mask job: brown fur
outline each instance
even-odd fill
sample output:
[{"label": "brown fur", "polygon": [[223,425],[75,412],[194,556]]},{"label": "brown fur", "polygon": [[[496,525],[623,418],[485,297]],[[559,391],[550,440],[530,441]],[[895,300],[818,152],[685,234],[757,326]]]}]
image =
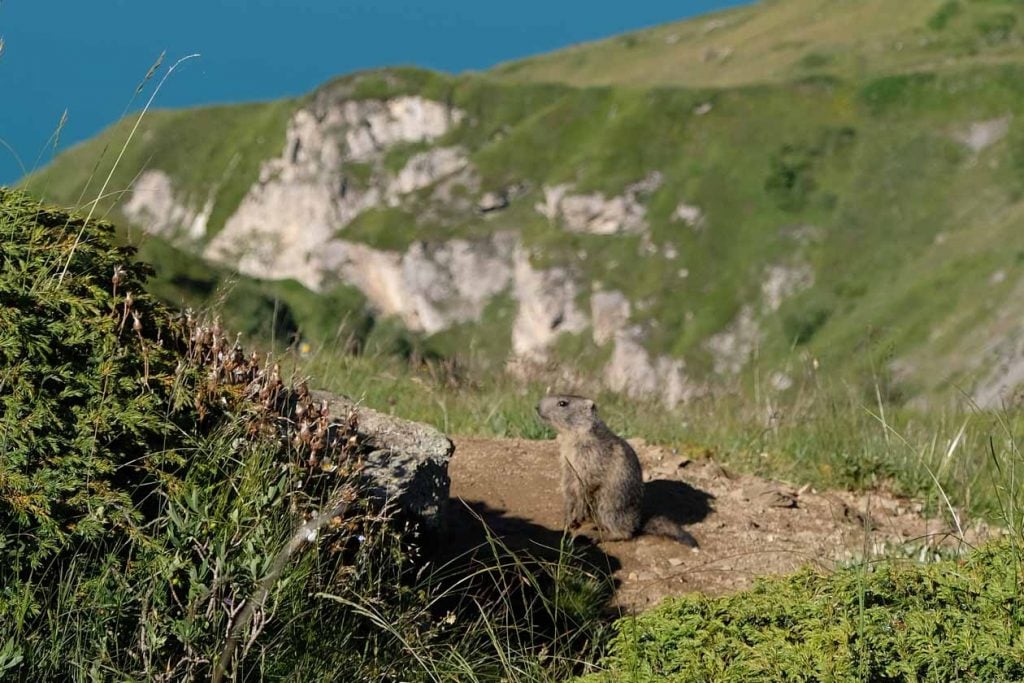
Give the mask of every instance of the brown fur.
[{"label": "brown fur", "polygon": [[643,486],[641,466],[633,448],[605,425],[598,415],[596,403],[584,397],[569,395],[552,395],[541,400],[536,408],[540,416],[557,430],[561,465],[561,485],[564,501],[564,527],[574,531],[587,521],[593,522],[602,541],[626,540],[641,532],[668,537],[690,545],[695,545],[693,538],[677,524],[664,517],[652,517],[642,524]]}]

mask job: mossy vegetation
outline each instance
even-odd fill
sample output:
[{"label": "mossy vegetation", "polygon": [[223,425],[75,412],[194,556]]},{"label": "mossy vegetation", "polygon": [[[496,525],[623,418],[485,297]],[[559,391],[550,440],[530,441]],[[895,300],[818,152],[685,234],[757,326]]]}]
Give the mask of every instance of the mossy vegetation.
[{"label": "mossy vegetation", "polygon": [[943,561],[924,566],[893,562],[872,566],[851,566],[827,575],[807,570],[790,577],[763,580],[752,590],[720,598],[697,596],[673,599],[640,616],[620,618],[610,654],[598,664],[605,672],[578,679],[590,683],[618,681],[833,681],[940,681],[971,680],[1012,681],[1024,679],[1024,604],[1020,581],[1022,558],[1016,543],[1002,543],[973,552],[963,561]]}]

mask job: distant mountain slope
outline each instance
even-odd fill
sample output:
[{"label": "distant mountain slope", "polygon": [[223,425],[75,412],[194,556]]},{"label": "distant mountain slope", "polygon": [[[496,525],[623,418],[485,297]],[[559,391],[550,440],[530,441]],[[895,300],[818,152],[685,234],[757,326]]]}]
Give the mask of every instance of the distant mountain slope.
[{"label": "distant mountain slope", "polygon": [[729,87],[826,75],[849,79],[865,79],[893,73],[958,69],[973,65],[1013,62],[1022,60],[1022,5],[1012,0],[764,0],[752,5],[610,38],[500,65],[491,72],[499,78],[520,82],[557,82],[583,86],[608,85]]},{"label": "distant mountain slope", "polygon": [[[296,101],[158,113],[144,122],[101,205],[123,224],[144,229],[190,253],[253,277],[296,281],[322,298],[321,319],[342,319],[361,296],[377,318],[401,325],[437,354],[466,354],[497,367],[510,361],[676,404],[741,381],[766,392],[794,392],[823,373],[862,384],[866,395],[894,401],[955,400],[964,392],[985,405],[997,405],[1024,376],[1024,136],[1024,66],[983,63],[1017,44],[1014,31],[1007,45],[961,59],[952,47],[939,55],[935,72],[857,77],[815,77],[728,88],[590,87],[496,80],[491,74],[450,76],[412,69],[383,70],[343,77]],[[69,205],[94,196],[131,124],[123,122],[63,155],[24,184],[48,199]],[[903,31],[899,11],[888,24],[867,13],[897,3],[791,0],[725,13],[721,20],[755,22],[814,7],[823,15],[814,26],[873,25],[878,31]],[[1016,13],[1015,3],[967,2],[936,31],[960,31],[992,13]],[[915,27],[933,16],[939,4],[915,0],[904,5]]]}]

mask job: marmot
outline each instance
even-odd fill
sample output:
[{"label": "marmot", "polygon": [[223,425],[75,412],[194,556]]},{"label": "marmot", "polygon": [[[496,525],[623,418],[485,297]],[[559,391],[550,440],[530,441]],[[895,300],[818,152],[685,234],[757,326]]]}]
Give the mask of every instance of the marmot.
[{"label": "marmot", "polygon": [[560,449],[561,483],[564,500],[564,525],[567,530],[576,530],[585,521],[593,521],[601,541],[627,540],[639,532],[671,538],[692,547],[697,543],[680,525],[665,517],[657,516],[642,520],[643,486],[641,466],[634,450],[626,441],[608,428],[598,415],[596,404],[588,398],[571,395],[552,395],[544,398],[537,404],[537,413],[557,430]]}]

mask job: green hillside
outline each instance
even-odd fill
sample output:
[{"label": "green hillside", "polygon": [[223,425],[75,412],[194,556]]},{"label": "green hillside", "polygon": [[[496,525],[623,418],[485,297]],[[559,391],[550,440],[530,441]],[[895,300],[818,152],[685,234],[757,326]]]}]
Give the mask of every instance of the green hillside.
[{"label": "green hillside", "polygon": [[[376,162],[344,164],[340,172],[348,189],[369,189],[426,149],[463,148],[479,181],[441,202],[433,185],[404,196],[400,202],[363,211],[335,236],[398,254],[417,241],[480,240],[506,230],[519,236],[536,268],[564,267],[577,285],[576,305],[585,312],[595,291],[619,290],[631,303],[630,323],[641,326],[649,353],[685,360],[688,375],[713,384],[732,381],[728,366],[759,386],[775,375],[781,389],[812,380],[817,368],[864,385],[865,395],[900,402],[914,398],[953,400],[1003,376],[994,368],[1019,364],[1012,342],[1023,304],[1015,295],[1024,263],[1024,234],[1017,228],[1024,206],[1024,66],[1011,60],[1019,38],[1014,29],[998,44],[967,43],[985,18],[1017,16],[1015,2],[950,3],[938,21],[941,2],[818,2],[791,0],[758,5],[639,34],[651,43],[628,47],[629,36],[500,67],[492,74],[451,76],[412,69],[388,70],[344,77],[297,101],[149,114],[115,174],[101,209],[128,226],[114,199],[145,169],[160,169],[172,177],[176,193],[194,207],[213,202],[205,237],[175,240],[178,247],[197,254],[220,230],[258,178],[260,161],[280,155],[288,115],[322,101],[383,101],[412,94],[465,111],[468,120],[428,143],[398,144]],[[637,83],[650,60],[667,65],[690,41],[665,42],[664,34],[704,31],[709,20],[724,24],[699,40],[734,34],[752,46],[771,38],[817,49],[841,38],[852,42],[816,70],[750,58],[771,75],[763,78],[736,61],[723,64],[721,77],[695,75],[680,82],[712,85],[772,81],[732,87],[671,87],[652,74],[650,88],[535,84],[580,56],[608,79]],[[615,197],[654,173],[661,182],[638,195],[648,225],[642,233],[592,234],[562,228],[538,210],[550,188],[569,183],[575,192]],[[64,206],[93,195],[128,133],[129,122],[120,122],[95,139],[73,148],[23,185]],[[507,296],[495,298],[478,319],[434,334],[422,344],[443,356],[474,349],[477,358],[500,364],[509,352],[516,303]],[[551,353],[598,377],[611,352],[577,329],[561,335]],[[484,194],[518,187],[507,208],[483,216],[472,207]],[[360,297],[346,295],[319,308],[325,317],[343,318]],[[883,49],[895,36],[920,36],[912,55]],[[700,225],[690,227],[676,215],[682,205],[700,208]],[[590,83],[586,68],[558,71],[560,80]],[[881,74],[924,68],[927,54],[935,71]],[[597,67],[606,56],[623,70]],[[989,385],[975,395],[997,400]]]},{"label": "green hillside", "polygon": [[1018,62],[1021,56],[1021,4],[1013,0],[764,0],[749,6],[614,37],[504,64],[494,69],[494,74],[506,80],[562,82],[580,86],[626,84],[648,86],[731,87],[754,83],[779,82],[820,75],[859,80],[895,73],[953,71],[966,67]]}]

